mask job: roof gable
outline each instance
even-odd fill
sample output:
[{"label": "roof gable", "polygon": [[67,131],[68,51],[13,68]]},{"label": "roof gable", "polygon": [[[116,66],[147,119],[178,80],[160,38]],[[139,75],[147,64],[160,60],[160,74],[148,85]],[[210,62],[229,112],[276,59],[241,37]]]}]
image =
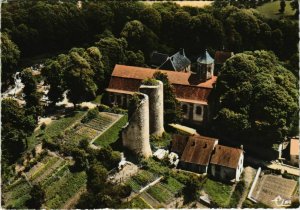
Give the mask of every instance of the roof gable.
[{"label": "roof gable", "polygon": [[192,136],[190,137],[189,137],[188,141],[181,157],[180,161],[185,162],[192,163],[205,166],[208,166],[211,155],[213,151],[214,147],[217,143],[217,139],[201,136]]},{"label": "roof gable", "polygon": [[243,153],[243,152],[241,149],[229,147],[221,145],[217,145],[215,148],[215,150],[211,158],[211,159],[210,163],[213,164],[235,169],[237,168],[239,163],[240,157]]},{"label": "roof gable", "polygon": [[155,52],[153,52],[151,56],[150,61],[151,65],[155,66],[156,67],[160,66],[162,64],[167,60],[169,56],[166,54]]}]

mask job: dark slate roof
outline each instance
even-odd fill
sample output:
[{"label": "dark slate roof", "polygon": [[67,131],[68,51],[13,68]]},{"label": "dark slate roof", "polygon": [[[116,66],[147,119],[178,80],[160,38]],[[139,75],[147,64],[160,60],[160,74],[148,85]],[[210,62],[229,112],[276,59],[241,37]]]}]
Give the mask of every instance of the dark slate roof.
[{"label": "dark slate roof", "polygon": [[[184,49],[180,49],[180,51],[179,51],[173,55],[168,58],[159,68],[160,69],[172,70],[179,71],[183,70],[188,67],[191,63],[191,61],[187,58],[185,54]],[[170,62],[171,64],[171,65],[169,64]],[[169,69],[172,68],[174,69]]]},{"label": "dark slate roof", "polygon": [[158,67],[162,65],[168,58],[169,56],[166,54],[161,53],[157,52],[153,52],[150,59],[150,65],[154,67]]},{"label": "dark slate roof", "polygon": [[207,51],[206,49],[205,53],[202,54],[197,60],[198,63],[205,64],[210,64],[214,63],[214,59],[211,57]]}]

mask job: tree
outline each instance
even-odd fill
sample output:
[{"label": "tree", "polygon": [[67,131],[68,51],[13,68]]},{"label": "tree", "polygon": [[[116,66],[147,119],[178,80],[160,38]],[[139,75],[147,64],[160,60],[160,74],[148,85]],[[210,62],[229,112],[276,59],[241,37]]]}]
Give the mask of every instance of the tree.
[{"label": "tree", "polygon": [[155,32],[159,32],[161,26],[161,22],[162,22],[160,13],[155,9],[151,7],[146,7],[146,8],[142,10],[140,14],[140,18],[141,22],[147,26],[148,27]]},{"label": "tree", "polygon": [[295,15],[296,19],[299,15],[299,1],[297,0],[292,0],[291,3],[290,3],[293,10],[296,10]]},{"label": "tree", "polygon": [[88,191],[95,193],[99,193],[101,191],[105,188],[105,183],[108,175],[108,171],[103,166],[98,163],[95,163],[91,165],[87,172],[87,187]]},{"label": "tree", "polygon": [[284,13],[286,5],[286,4],[285,0],[281,0],[280,3],[280,7],[279,11],[280,13]]},{"label": "tree", "polygon": [[126,51],[126,55],[127,59],[126,61],[126,65],[137,66],[144,66],[145,64],[145,60],[144,55],[142,51],[138,50],[137,52],[130,51]]},{"label": "tree", "polygon": [[12,79],[12,75],[16,72],[16,68],[19,60],[20,58],[20,51],[17,46],[14,42],[12,42],[7,33],[2,33],[1,38],[1,44],[2,42],[1,48],[2,54],[1,52],[2,71],[2,82],[7,82],[8,79]]},{"label": "tree", "polygon": [[30,194],[31,198],[26,202],[26,206],[29,208],[34,209],[40,209],[45,200],[45,193],[43,189],[42,189],[40,185],[33,185],[32,190],[31,188]]},{"label": "tree", "polygon": [[48,60],[45,65],[45,66],[42,70],[42,74],[45,78],[46,82],[50,85],[50,88],[48,94],[47,93],[48,98],[51,102],[52,106],[55,106],[55,104],[63,99],[63,94],[65,90],[65,87],[63,79],[64,70],[62,69],[65,68],[61,65],[65,65],[56,60]]},{"label": "tree", "polygon": [[217,81],[216,90],[219,99],[219,105],[215,120],[216,126],[216,131],[218,131],[220,137],[233,139],[241,144],[244,142],[254,142],[269,148],[272,144],[280,142],[288,135],[291,128],[297,125],[294,117],[297,115],[298,105],[297,81],[294,75],[288,70],[284,68],[273,53],[265,51],[256,51],[237,54],[226,62]]},{"label": "tree", "polygon": [[164,120],[165,125],[176,122],[180,122],[182,119],[181,107],[179,102],[177,101],[173,87],[169,82],[167,74],[157,71],[153,76],[156,79],[162,81],[162,82],[164,85]]},{"label": "tree", "polygon": [[69,55],[70,59],[70,62],[65,71],[64,78],[66,85],[66,89],[69,90],[67,94],[68,99],[74,104],[74,107],[80,102],[94,98],[96,94],[97,88],[97,86],[93,80],[93,78],[95,74],[91,66],[86,59],[81,56],[78,52],[71,51]]}]

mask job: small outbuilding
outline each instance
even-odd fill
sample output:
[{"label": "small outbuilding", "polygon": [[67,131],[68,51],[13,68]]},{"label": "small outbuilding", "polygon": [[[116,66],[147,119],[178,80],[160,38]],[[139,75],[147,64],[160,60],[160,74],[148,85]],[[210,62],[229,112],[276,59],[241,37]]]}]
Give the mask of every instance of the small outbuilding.
[{"label": "small outbuilding", "polygon": [[210,167],[209,171],[212,176],[222,180],[231,181],[239,181],[241,175],[243,170],[244,154],[243,150],[241,149],[229,147],[221,145],[216,145],[215,150],[212,154],[212,156],[210,162]]},{"label": "small outbuilding", "polygon": [[198,173],[207,173],[211,155],[215,147],[218,143],[218,140],[213,138],[201,136],[190,136],[180,159],[179,166],[185,170],[192,171]]}]

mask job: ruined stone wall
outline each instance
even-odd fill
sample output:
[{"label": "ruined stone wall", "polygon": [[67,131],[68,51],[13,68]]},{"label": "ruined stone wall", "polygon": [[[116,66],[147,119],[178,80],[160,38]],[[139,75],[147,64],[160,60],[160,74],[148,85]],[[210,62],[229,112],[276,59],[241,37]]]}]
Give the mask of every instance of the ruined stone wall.
[{"label": "ruined stone wall", "polygon": [[122,132],[122,136],[123,146],[126,147],[133,152],[138,155],[142,156],[146,158],[152,156],[152,153],[150,145],[149,126],[149,98],[148,96],[144,94],[140,94],[141,98],[141,101],[135,112],[133,113],[126,126],[123,128]]},{"label": "ruined stone wall", "polygon": [[151,86],[149,85],[141,85],[140,89],[139,90],[140,92],[145,94],[148,95],[149,99],[149,108],[150,128],[150,135],[160,136],[163,134],[164,130],[164,108],[163,103],[164,105],[163,98],[163,83],[160,81],[158,81],[158,85]]}]

